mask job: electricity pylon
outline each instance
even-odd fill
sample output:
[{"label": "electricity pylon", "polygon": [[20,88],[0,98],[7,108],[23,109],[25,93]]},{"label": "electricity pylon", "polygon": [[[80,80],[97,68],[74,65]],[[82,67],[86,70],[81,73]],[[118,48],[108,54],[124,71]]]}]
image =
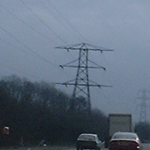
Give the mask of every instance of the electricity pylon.
[{"label": "electricity pylon", "polygon": [[142,122],[146,122],[147,120],[147,105],[146,101],[150,99],[146,94],[147,92],[149,92],[144,89],[142,92],[142,96],[137,98],[142,100],[141,103],[140,114],[139,121]]},{"label": "electricity pylon", "polygon": [[[78,99],[81,95],[79,94],[82,94],[83,98],[86,100],[87,104],[88,111],[89,110],[91,110],[90,92],[90,87],[112,87],[110,86],[97,84],[96,82],[90,80],[89,77],[89,69],[97,69],[95,68],[106,70],[105,68],[97,64],[89,59],[89,51],[100,51],[101,53],[104,51],[113,51],[109,49],[102,49],[98,47],[89,44],[83,43],[77,45],[62,47],[55,47],[61,49],[65,49],[68,50],[66,51],[73,50],[79,51],[79,55],[78,59],[72,61],[64,65],[60,65],[61,69],[62,68],[66,67],[77,68],[77,71],[76,78],[72,80],[68,81],[64,83],[57,83],[55,84],[70,85],[74,86],[70,107],[73,111],[75,108],[75,99]],[[95,66],[89,66],[89,63],[93,64]],[[76,62],[78,62],[78,64],[76,65],[73,64]]]}]

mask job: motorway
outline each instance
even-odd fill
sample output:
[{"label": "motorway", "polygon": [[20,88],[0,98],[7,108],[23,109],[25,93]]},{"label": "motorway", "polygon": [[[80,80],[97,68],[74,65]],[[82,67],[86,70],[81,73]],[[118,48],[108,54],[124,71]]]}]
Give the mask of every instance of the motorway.
[{"label": "motorway", "polygon": [[[62,147],[56,148],[56,147],[53,149],[49,149],[52,150],[76,150],[76,148],[74,147],[68,148],[70,147]],[[142,146],[142,150],[150,150],[150,143],[143,143]],[[101,150],[108,150],[108,148],[106,148],[102,147]],[[45,150],[46,150],[46,149],[45,148]]]},{"label": "motorway", "polygon": [[[142,150],[150,150],[150,143],[143,143],[142,146]],[[106,148],[102,147],[102,149],[100,150],[109,150]]]},{"label": "motorway", "polygon": [[150,148],[150,143],[143,143],[142,146],[143,147],[142,150],[149,150]]},{"label": "motorway", "polygon": [[[48,147],[32,147],[26,148],[28,147],[22,148],[18,148],[18,150],[75,150],[77,149],[73,146],[74,147],[64,146],[56,146],[52,147],[46,146]],[[150,150],[150,143],[148,143],[144,144],[146,143],[142,144],[142,148],[143,146],[142,150]],[[109,150],[106,148],[102,147],[101,150]],[[6,149],[9,150],[13,150],[11,149]]]},{"label": "motorway", "polygon": [[[142,146],[142,150],[150,150],[150,143],[143,143]],[[63,147],[65,148],[61,147],[54,150],[76,150],[76,148],[75,147],[69,148],[67,148]],[[108,148],[106,148],[102,147],[101,150],[108,150]]]}]

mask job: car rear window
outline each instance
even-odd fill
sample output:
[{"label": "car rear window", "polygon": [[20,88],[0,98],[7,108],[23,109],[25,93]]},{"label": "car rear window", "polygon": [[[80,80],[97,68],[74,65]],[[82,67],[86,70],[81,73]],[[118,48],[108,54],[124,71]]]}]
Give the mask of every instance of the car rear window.
[{"label": "car rear window", "polygon": [[78,140],[89,140],[94,141],[95,140],[95,136],[89,135],[80,135],[78,138]]},{"label": "car rear window", "polygon": [[133,134],[116,134],[111,138],[116,139],[137,139],[137,137]]}]

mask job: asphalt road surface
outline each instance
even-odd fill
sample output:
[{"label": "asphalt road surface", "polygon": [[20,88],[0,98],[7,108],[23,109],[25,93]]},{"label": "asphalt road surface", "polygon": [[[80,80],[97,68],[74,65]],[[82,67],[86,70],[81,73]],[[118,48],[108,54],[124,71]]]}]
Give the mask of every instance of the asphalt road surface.
[{"label": "asphalt road surface", "polygon": [[142,150],[150,150],[150,143],[145,143],[141,145],[143,146],[141,147],[143,147]]},{"label": "asphalt road surface", "polygon": [[[142,150],[150,150],[150,143],[143,143],[142,146]],[[106,148],[102,147],[101,150],[108,150],[108,148]],[[76,148],[70,148],[72,149],[68,149],[71,150],[76,150]]]},{"label": "asphalt road surface", "polygon": [[[71,148],[67,147],[58,147],[55,149],[56,148],[52,149],[48,149],[51,150],[76,150],[76,148],[74,147],[69,147]],[[143,143],[142,146],[142,150],[150,150],[150,143]],[[108,148],[106,148],[102,147],[101,150],[108,150]]]},{"label": "asphalt road surface", "polygon": [[[142,150],[150,150],[150,143],[143,143],[142,146]],[[109,150],[107,148],[103,148],[100,150]]]},{"label": "asphalt road surface", "polygon": [[[69,147],[65,146],[67,147],[45,147],[41,148],[43,147],[39,148],[34,148],[36,149],[32,148],[28,149],[29,150],[76,150],[76,148],[74,147]],[[150,150],[150,143],[145,143],[143,144],[142,145],[142,150]],[[102,147],[101,150],[109,150],[106,148]]]},{"label": "asphalt road surface", "polygon": [[[17,148],[17,150],[76,150],[76,148],[75,147],[63,146],[55,146],[53,147],[49,146],[51,147],[48,146],[46,147],[25,147]],[[150,143],[145,143],[141,145],[143,146],[141,147],[143,147],[142,150],[150,150]],[[109,150],[106,148],[102,147],[101,150]],[[9,148],[4,150],[10,150],[14,149],[16,148],[12,148],[10,149]],[[2,148],[1,150],[3,150]]]}]

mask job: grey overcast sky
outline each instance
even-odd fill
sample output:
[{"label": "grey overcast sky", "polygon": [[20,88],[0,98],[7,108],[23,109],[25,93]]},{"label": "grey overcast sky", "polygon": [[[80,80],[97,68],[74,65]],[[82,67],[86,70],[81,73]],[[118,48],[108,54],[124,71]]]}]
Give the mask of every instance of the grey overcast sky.
[{"label": "grey overcast sky", "polygon": [[[92,70],[89,74],[91,80],[103,85],[112,85],[112,88],[91,88],[91,102],[93,108],[97,108],[107,114],[110,113],[132,113],[137,122],[140,116],[141,100],[136,98],[142,96],[142,90],[150,91],[150,6],[150,0],[140,0],[69,0],[6,0],[0,0],[0,73],[0,77],[7,76],[14,74],[20,77],[25,77],[31,81],[64,82],[75,78],[77,70],[69,68],[61,69],[58,65],[72,61],[78,57],[78,51],[69,51],[58,49],[54,47],[70,45],[81,43],[86,43],[105,48],[115,50],[112,52],[105,52],[102,54],[99,52],[90,52],[89,56],[91,60],[100,65],[105,67],[107,71],[99,70]],[[56,86],[57,88],[71,95],[74,87],[57,85]],[[147,120],[150,121],[148,117],[150,113],[149,109],[150,100],[147,100]],[[146,96],[150,95],[148,92]]]}]

